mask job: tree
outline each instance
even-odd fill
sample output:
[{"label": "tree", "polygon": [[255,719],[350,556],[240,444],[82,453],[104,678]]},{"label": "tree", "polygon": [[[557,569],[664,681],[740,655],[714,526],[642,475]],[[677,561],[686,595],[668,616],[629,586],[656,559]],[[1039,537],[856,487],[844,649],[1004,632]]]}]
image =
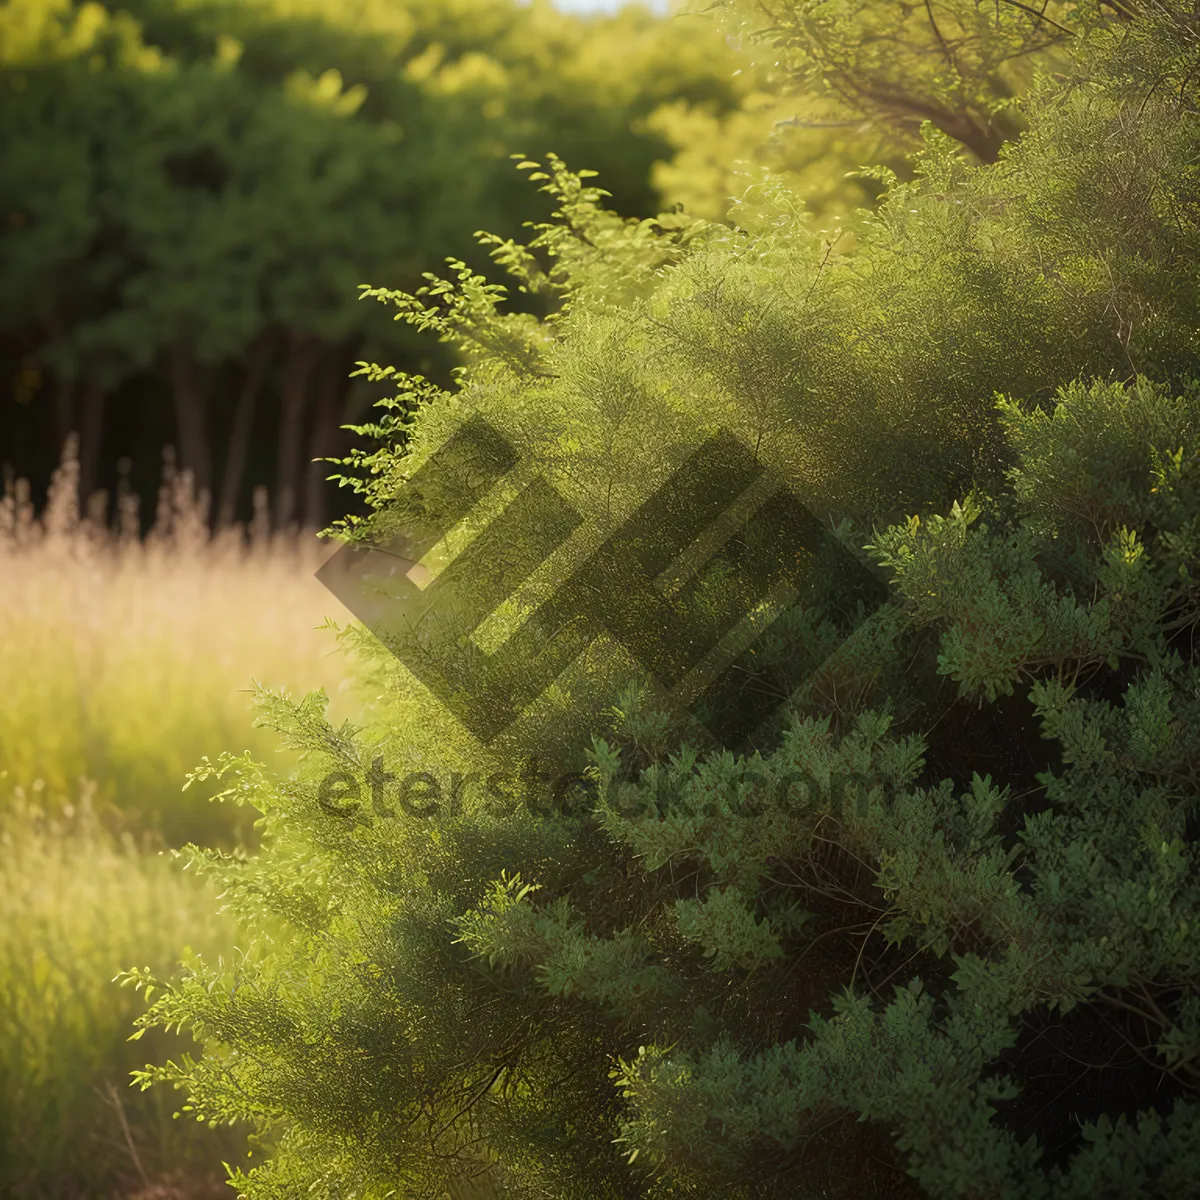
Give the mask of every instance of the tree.
[{"label": "tree", "polygon": [[754,43],[764,44],[781,57],[774,65],[794,89],[823,97],[838,117],[869,121],[914,137],[926,120],[967,148],[982,162],[996,162],[1002,145],[1022,129],[1016,99],[1030,82],[1034,65],[1062,66],[1068,46],[1086,30],[1113,19],[1124,22],[1143,8],[1120,0],[1070,0],[1033,6],[1010,0],[986,7],[971,0],[900,0],[885,7],[858,0],[714,0],[731,27]]},{"label": "tree", "polygon": [[[7,214],[2,238],[4,291],[0,321],[39,386],[49,373],[54,381],[51,420],[60,443],[73,428],[82,432],[81,465],[85,484],[95,483],[105,394],[125,375],[127,364],[101,347],[74,341],[74,328],[111,302],[114,283],[122,271],[121,250],[104,226],[95,203],[99,172],[92,141],[103,129],[112,133],[111,93],[99,85],[84,52],[104,48],[119,61],[140,61],[143,69],[154,70],[155,56],[147,56],[128,20],[108,19],[96,7],[73,12],[68,4],[10,5],[0,14],[5,96],[3,140]],[[45,112],[56,110],[59,120],[47,122]]]},{"label": "tree", "polygon": [[[476,674],[477,694],[435,697],[362,629],[346,633],[374,670],[380,702],[367,729],[329,726],[323,697],[260,696],[263,718],[310,757],[287,781],[232,756],[201,770],[262,811],[267,844],[252,860],[191,852],[260,933],[245,961],[196,965],[155,996],[142,1026],[189,1026],[208,1049],[140,1076],[183,1085],[199,1118],[258,1122],[275,1137],[268,1163],[232,1180],[247,1196],[441,1194],[482,1176],[503,1196],[1074,1197],[1188,1194],[1200,1163],[1196,838],[1200,417],[1195,156],[1200,134],[1196,18],[1174,9],[1086,39],[1067,79],[1042,78],[1027,103],[1028,134],[992,165],[973,166],[931,125],[911,183],[891,181],[878,216],[862,215],[855,254],[832,257],[787,187],[766,181],[735,210],[736,228],[685,220],[623,221],[556,158],[537,171],[559,208],[527,245],[484,237],[494,258],[553,311],[500,313],[505,291],[461,263],[417,293],[371,289],[412,324],[460,344],[466,359],[452,392],[407,375],[372,429],[380,448],[350,456],[374,516],[345,529],[364,548],[462,523],[451,604],[430,608],[431,639],[375,622],[390,647],[430,678],[450,659]],[[737,537],[661,601],[711,633],[729,613],[779,618],[736,662],[746,683],[730,710],[707,705],[708,735],[637,666],[663,641],[626,615],[653,613],[636,570],[564,581],[529,572],[558,534],[540,518],[522,542],[486,500],[496,476],[535,516],[550,484],[582,519],[573,547],[583,559],[651,498],[676,497],[634,546],[711,500],[672,471],[720,430],[731,434],[705,483],[736,496],[758,463],[775,471],[850,558],[887,576],[883,600],[852,612],[819,573],[771,612],[746,601],[747,574],[795,529]],[[454,715],[526,694],[540,655],[564,654],[566,668],[515,724],[481,746]],[[481,603],[496,624],[475,636],[510,651],[511,672],[494,691],[469,642]],[[638,653],[574,641],[589,595]],[[531,753],[592,772],[582,799],[548,788]],[[711,734],[765,693],[779,698],[742,737]],[[421,473],[450,445],[460,469]],[[515,449],[469,433],[482,418]]]},{"label": "tree", "polygon": [[81,426],[85,489],[111,482],[115,459],[132,452],[141,492],[152,494],[160,438],[176,442],[182,464],[211,493],[218,522],[246,513],[251,483],[274,480],[277,523],[323,524],[329,496],[322,469],[308,461],[348,450],[342,426],[369,406],[371,384],[350,381],[355,362],[387,355],[448,382],[452,361],[436,346],[421,345],[376,306],[357,303],[354,287],[373,268],[393,283],[411,282],[482,225],[511,236],[539,212],[513,183],[504,156],[526,141],[548,139],[605,165],[632,210],[654,210],[650,168],[670,148],[659,135],[630,128],[644,114],[675,95],[728,106],[725,49],[636,10],[589,24],[539,5],[490,0],[451,5],[410,0],[290,5],[138,0],[109,5],[16,0],[3,10],[4,174],[14,180],[0,251],[6,282],[2,352],[24,399],[0,417],[5,459],[35,478],[47,478],[67,430]]}]

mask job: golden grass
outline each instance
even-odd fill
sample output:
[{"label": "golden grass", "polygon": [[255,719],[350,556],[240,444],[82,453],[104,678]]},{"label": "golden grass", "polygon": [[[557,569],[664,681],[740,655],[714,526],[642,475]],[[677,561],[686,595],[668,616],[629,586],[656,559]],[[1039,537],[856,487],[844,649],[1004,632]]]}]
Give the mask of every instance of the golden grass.
[{"label": "golden grass", "polygon": [[45,514],[34,520],[23,484],[9,489],[0,504],[0,766],[10,784],[30,789],[40,779],[47,794],[68,795],[85,779],[96,782],[96,809],[110,819],[119,813],[126,828],[157,831],[172,845],[188,840],[228,842],[246,834],[249,815],[211,805],[200,788],[181,793],[185,776],[204,755],[250,750],[265,762],[284,763],[270,733],[253,728],[247,689],[255,682],[300,694],[324,686],[336,714],[351,715],[349,671],[330,631],[318,629],[327,616],[342,624],[351,617],[313,575],[334,547],[311,536],[247,537],[241,528],[210,539],[184,476],[169,482],[150,536],[139,540],[131,511],[126,506],[115,531],[77,516],[77,467],[68,452],[55,478]]},{"label": "golden grass", "polygon": [[313,576],[334,545],[294,533],[270,538],[261,527],[209,537],[187,477],[167,478],[151,535],[139,538],[136,511],[122,500],[113,530],[97,509],[78,519],[78,467],[69,446],[43,514],[35,519],[24,482],[7,486],[0,502],[0,1196],[188,1200],[228,1193],[220,1163],[246,1154],[245,1131],[211,1130],[171,1118],[183,1098],[162,1088],[129,1090],[129,1071],[188,1048],[162,1036],[127,1042],[143,998],[111,981],[120,970],[147,965],[162,979],[193,952],[231,954],[239,934],[210,890],[159,851],[186,841],[227,845],[252,838],[253,810],[210,804],[200,785],[182,793],[183,782],[202,756],[244,750],[281,769],[289,766],[271,731],[255,729],[247,691],[253,682],[299,694],[324,686],[336,718],[355,715],[349,666],[324,620],[346,623],[350,615]]}]

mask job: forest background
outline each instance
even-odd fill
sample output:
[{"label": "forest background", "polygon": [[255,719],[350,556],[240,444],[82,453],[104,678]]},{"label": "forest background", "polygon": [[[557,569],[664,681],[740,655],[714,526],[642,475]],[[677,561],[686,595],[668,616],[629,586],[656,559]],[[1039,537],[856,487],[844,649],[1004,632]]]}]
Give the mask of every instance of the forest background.
[{"label": "forest background", "polygon": [[[270,487],[273,526],[323,527],[332,512],[333,494],[314,458],[345,453],[351,438],[341,427],[364,418],[381,390],[349,377],[357,360],[384,360],[446,382],[452,359],[356,293],[364,278],[402,287],[460,252],[477,269],[487,260],[471,239],[480,227],[509,238],[549,211],[512,170],[509,154],[551,150],[599,171],[623,212],[647,218],[681,200],[707,215],[722,216],[733,146],[727,123],[746,111],[764,128],[764,71],[744,62],[704,18],[662,19],[639,5],[589,18],[515,0],[280,4],[139,1],[114,6],[11,0],[2,9],[4,214],[0,238],[0,373],[7,391],[0,413],[0,458],[9,473],[29,479],[39,505],[70,430],[78,432],[81,491],[137,494],[148,526],[166,444],[210,497],[214,523],[250,518],[255,486]],[[843,209],[878,194],[870,185],[841,180],[870,142],[821,167],[827,199]],[[818,156],[829,138],[795,152],[799,169]]]}]

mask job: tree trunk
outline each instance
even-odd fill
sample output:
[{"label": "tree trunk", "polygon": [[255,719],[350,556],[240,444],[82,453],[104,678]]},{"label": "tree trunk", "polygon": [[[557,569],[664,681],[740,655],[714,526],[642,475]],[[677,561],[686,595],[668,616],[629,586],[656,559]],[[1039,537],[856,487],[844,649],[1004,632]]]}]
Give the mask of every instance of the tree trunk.
[{"label": "tree trunk", "polygon": [[[57,452],[61,456],[69,435],[76,430],[75,405],[76,379],[65,372],[56,370],[56,384],[54,402],[55,435],[57,442]],[[66,340],[66,328],[58,311],[51,311],[46,324],[47,339],[51,346]]]},{"label": "tree trunk", "polygon": [[182,342],[175,342],[168,351],[168,367],[173,393],[180,469],[191,471],[196,489],[211,491],[212,478],[210,450],[205,412],[206,372],[196,361],[189,348]]},{"label": "tree trunk", "polygon": [[275,526],[278,531],[284,529],[296,515],[302,471],[301,457],[304,440],[304,425],[313,369],[320,351],[320,343],[307,333],[292,331],[281,389],[281,402],[276,474]]},{"label": "tree trunk", "polygon": [[75,396],[76,384],[74,379],[65,375],[60,375],[56,382],[54,407],[55,431],[58,455],[61,455],[69,435],[76,429],[75,418]]},{"label": "tree trunk", "polygon": [[253,344],[234,412],[223,472],[217,523],[219,529],[227,528],[236,521],[238,500],[242,489],[252,435],[257,400],[268,371],[274,346],[274,338],[271,331],[263,331]]},{"label": "tree trunk", "polygon": [[1005,141],[1004,135],[992,125],[977,121],[967,114],[951,113],[941,120],[935,117],[934,122],[944,132],[961,143],[974,153],[981,163],[993,164],[999,161],[1001,149]]},{"label": "tree trunk", "polygon": [[98,486],[104,424],[105,402],[105,388],[98,382],[89,380],[84,386],[81,398],[81,410],[79,423],[80,441],[79,459],[80,471],[79,491],[81,504],[86,513],[89,499]]},{"label": "tree trunk", "polygon": [[311,427],[303,515],[305,526],[318,530],[324,528],[328,521],[327,509],[328,489],[327,477],[333,469],[332,464],[314,460],[338,454],[341,438],[340,425],[344,418],[344,401],[348,379],[349,353],[345,344],[340,344],[325,354],[317,387],[316,407]]}]

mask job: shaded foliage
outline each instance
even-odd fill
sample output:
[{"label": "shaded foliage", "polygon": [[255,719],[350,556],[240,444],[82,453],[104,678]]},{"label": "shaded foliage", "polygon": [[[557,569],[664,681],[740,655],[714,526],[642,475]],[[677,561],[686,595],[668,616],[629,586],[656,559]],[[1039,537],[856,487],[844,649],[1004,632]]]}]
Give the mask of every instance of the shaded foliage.
[{"label": "shaded foliage", "polygon": [[[261,1123],[278,1139],[270,1163],[234,1180],[246,1196],[437,1194],[480,1176],[508,1196],[1073,1197],[1192,1194],[1200,1162],[1195,846],[1200,675],[1194,649],[1200,524],[1196,158],[1200,37],[1194,14],[1171,8],[1087,37],[1063,76],[1042,75],[1025,104],[1026,134],[982,167],[929,123],[910,183],[890,178],[878,215],[859,214],[855,253],[833,254],[789,188],[768,177],[733,210],[734,228],[687,219],[623,220],[558,159],[527,164],[559,206],[530,244],[482,238],[520,286],[554,299],[547,318],[498,310],[506,292],[461,262],[417,293],[370,289],[412,324],[458,344],[465,358],[451,390],[408,377],[368,433],[382,445],[349,457],[373,516],[342,528],[363,545],[457,496],[467,478],[413,497],[405,482],[472,415],[490,421],[519,452],[506,488],[464,519],[462,537],[478,534],[534,476],[550,482],[585,520],[572,552],[598,546],[712,431],[726,429],[777,472],[853,555],[887,573],[889,598],[843,637],[822,605],[788,607],[761,644],[764,674],[787,698],[745,747],[713,747],[610,642],[590,645],[514,728],[480,747],[393,657],[374,647],[377,708],[363,728],[328,723],[325,698],[260,695],[262,718],[309,758],[289,779],[233,756],[200,771],[264,813],[265,851],[247,862],[193,851],[247,921],[264,923],[253,963],[193,965],[153,1000],[143,1026],[183,1024],[207,1045],[203,1057],[147,1068],[141,1080],[179,1082],[206,1118]],[[548,812],[527,754],[539,728],[592,772],[596,803]],[[515,633],[555,582],[538,575],[475,636],[494,646]],[[401,815],[388,788],[412,771],[443,780],[436,813]],[[321,782],[334,770],[367,782],[354,802],[333,804]],[[729,581],[700,572],[700,597],[719,605]],[[371,654],[371,635],[351,628],[345,639]]]}]

